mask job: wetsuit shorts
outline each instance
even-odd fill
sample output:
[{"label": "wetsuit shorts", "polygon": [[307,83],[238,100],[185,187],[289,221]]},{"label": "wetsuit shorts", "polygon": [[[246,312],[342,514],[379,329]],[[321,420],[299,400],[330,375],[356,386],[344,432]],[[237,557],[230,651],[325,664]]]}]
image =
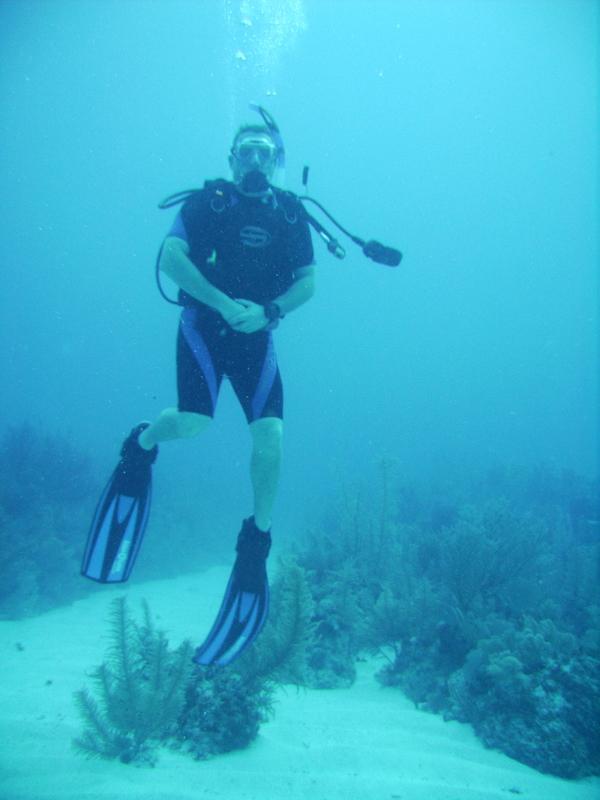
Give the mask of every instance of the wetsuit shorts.
[{"label": "wetsuit shorts", "polygon": [[192,412],[214,417],[220,386],[224,377],[228,378],[249,423],[264,417],[283,418],[283,389],[271,332],[262,330],[252,334],[237,332],[230,328],[218,314],[195,306],[184,308],[181,316],[177,341],[177,365],[178,407],[180,411]]}]

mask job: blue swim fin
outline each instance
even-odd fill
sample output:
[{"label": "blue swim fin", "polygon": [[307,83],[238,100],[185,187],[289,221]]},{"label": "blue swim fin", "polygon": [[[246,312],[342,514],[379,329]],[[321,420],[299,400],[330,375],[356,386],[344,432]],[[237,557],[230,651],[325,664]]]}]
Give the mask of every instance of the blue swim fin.
[{"label": "blue swim fin", "polygon": [[148,520],[151,502],[152,466],[157,457],[158,446],[149,451],[142,449],[138,442],[139,435],[150,423],[141,423],[131,431],[121,447],[120,459],[98,503],[89,532],[81,568],[81,575],[102,583],[118,583],[126,581],[130,575],[140,548]]},{"label": "blue swim fin", "polygon": [[237,543],[237,556],[217,618],[205,641],[195,650],[194,661],[198,664],[207,666],[213,664],[224,666],[232,662],[254,641],[261,631],[268,616],[269,602],[269,587],[266,566],[266,561],[271,545],[271,537],[269,532],[262,532],[256,526],[253,518],[245,519]]}]

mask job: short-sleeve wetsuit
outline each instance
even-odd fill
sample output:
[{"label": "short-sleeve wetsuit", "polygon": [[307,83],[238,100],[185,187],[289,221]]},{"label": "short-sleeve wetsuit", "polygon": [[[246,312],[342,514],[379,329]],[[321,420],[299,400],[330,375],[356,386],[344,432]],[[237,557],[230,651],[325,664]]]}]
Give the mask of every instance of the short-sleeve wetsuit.
[{"label": "short-sleeve wetsuit", "polygon": [[[230,297],[250,300],[262,305],[272,302],[294,283],[296,270],[313,264],[313,251],[309,227],[302,206],[292,195],[276,190],[264,198],[250,197],[240,194],[231,182],[211,181],[187,199],[168,234],[185,240],[189,247],[188,257],[209,282]],[[196,300],[181,290],[178,297],[183,306],[177,341],[178,409],[213,417],[223,376],[228,377],[249,423],[265,416],[283,418],[283,389],[271,331],[263,329],[249,335],[230,328],[218,312]]]}]

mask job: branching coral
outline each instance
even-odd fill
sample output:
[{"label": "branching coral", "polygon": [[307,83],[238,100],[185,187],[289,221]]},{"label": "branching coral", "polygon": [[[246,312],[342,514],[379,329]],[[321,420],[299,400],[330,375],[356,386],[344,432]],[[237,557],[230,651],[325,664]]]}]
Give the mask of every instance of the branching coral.
[{"label": "branching coral", "polygon": [[278,683],[304,683],[305,677],[307,650],[314,633],[313,617],[314,605],[309,588],[306,573],[293,559],[280,559],[278,577],[273,586],[269,619],[265,628],[254,647],[250,649],[240,662],[238,668],[242,675],[249,675]]},{"label": "branching coral", "polygon": [[445,529],[440,546],[439,579],[448,590],[460,611],[465,614],[479,601],[500,600],[509,594],[511,588],[520,577],[527,573],[530,578],[542,551],[546,530],[542,522],[513,513],[505,502],[487,503],[482,509],[467,508],[460,519],[450,528]]},{"label": "branching coral", "polygon": [[176,722],[183,706],[183,693],[191,671],[191,645],[186,642],[175,651],[170,651],[164,634],[154,630],[148,607],[144,603],[144,623],[139,625],[130,617],[125,598],[121,597],[113,601],[111,613],[111,644],[108,661],[96,669],[93,675],[99,700],[95,700],[85,688],[74,696],[86,726],[83,735],[74,740],[74,746],[88,756],[119,757],[123,762],[149,760],[153,745],[173,735]]}]

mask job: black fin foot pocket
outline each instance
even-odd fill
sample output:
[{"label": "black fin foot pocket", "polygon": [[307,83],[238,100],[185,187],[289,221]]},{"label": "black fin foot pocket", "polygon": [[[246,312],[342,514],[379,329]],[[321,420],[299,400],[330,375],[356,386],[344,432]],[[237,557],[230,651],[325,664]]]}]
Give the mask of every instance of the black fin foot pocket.
[{"label": "black fin foot pocket", "polygon": [[150,423],[144,422],[134,427],[123,443],[120,452],[120,459],[115,472],[115,484],[117,489],[121,494],[133,497],[138,496],[148,482],[152,465],[156,460],[158,453],[158,446],[156,445],[150,450],[146,450],[139,445],[139,437],[144,430],[149,427]]},{"label": "black fin foot pocket", "polygon": [[271,544],[270,532],[265,533],[256,528],[252,517],[244,521],[236,546],[237,555],[219,612],[211,630],[203,644],[197,648],[194,658],[195,663],[206,666],[213,664],[224,666],[236,659],[257,637],[261,631],[268,616],[269,600],[269,590],[266,563]]},{"label": "black fin foot pocket", "polygon": [[244,520],[241,532],[239,533],[236,547],[237,555],[234,567],[241,589],[247,592],[260,592],[266,579],[266,560],[269,554],[271,546],[271,532],[263,532],[257,528],[252,517]]}]

